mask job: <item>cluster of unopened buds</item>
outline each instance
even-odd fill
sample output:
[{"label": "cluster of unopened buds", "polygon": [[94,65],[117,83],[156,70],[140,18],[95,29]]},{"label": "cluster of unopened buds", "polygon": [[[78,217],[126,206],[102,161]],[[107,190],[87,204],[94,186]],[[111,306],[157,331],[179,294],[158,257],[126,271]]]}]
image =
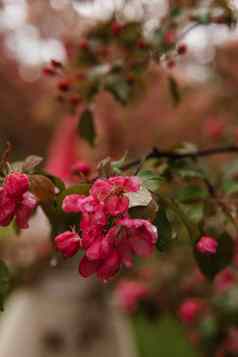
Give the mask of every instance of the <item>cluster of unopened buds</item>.
[{"label": "cluster of unopened buds", "polygon": [[5,179],[3,185],[0,189],[0,226],[8,226],[15,216],[16,225],[21,229],[28,228],[28,221],[37,205],[37,200],[33,194],[29,190],[30,185],[28,176],[22,173],[18,172],[14,172],[7,175]]},{"label": "cluster of unopened buds", "polygon": [[154,250],[158,235],[156,227],[147,220],[131,218],[129,214],[129,199],[126,194],[132,192],[137,192],[140,188],[140,181],[135,177],[118,176],[105,179],[97,179],[92,186],[88,196],[84,196],[76,194],[69,195],[65,197],[62,207],[65,212],[70,213],[80,213],[80,227],[79,232],[73,231],[67,231],[60,234],[55,238],[56,248],[63,253],[64,257],[70,257],[77,253],[81,248],[85,253],[80,262],[79,267],[79,271],[82,276],[87,277],[96,273],[99,279],[106,281],[117,273],[121,266],[129,268],[133,265],[133,256],[136,255],[144,257],[149,256]]}]

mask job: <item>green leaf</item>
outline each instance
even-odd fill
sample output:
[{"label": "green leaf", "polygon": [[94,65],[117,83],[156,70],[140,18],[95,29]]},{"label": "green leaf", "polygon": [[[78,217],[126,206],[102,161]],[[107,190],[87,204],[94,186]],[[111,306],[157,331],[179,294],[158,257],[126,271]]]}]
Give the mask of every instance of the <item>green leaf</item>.
[{"label": "green leaf", "polygon": [[152,171],[149,170],[139,171],[138,175],[141,179],[143,183],[144,186],[149,190],[153,192],[157,192],[160,187],[161,183],[163,180],[163,179],[161,176],[157,175]]},{"label": "green leaf", "polygon": [[125,196],[127,196],[129,200],[129,208],[139,206],[148,206],[149,204],[152,200],[152,196],[150,192],[144,187],[142,186],[138,192],[131,192],[125,193]]},{"label": "green leaf", "polygon": [[121,44],[127,47],[130,47],[136,44],[141,37],[141,25],[140,23],[132,22],[130,23],[128,23],[123,29],[119,37],[119,40]]},{"label": "green leaf", "polygon": [[169,82],[169,87],[172,97],[174,101],[174,105],[175,104],[177,105],[181,100],[181,95],[179,87],[177,82],[174,77],[171,76],[168,78]]},{"label": "green leaf", "polygon": [[200,203],[186,204],[179,204],[180,207],[183,211],[186,216],[190,219],[192,223],[197,224],[198,224],[203,220],[205,212],[205,207],[203,202],[198,202]]},{"label": "green leaf", "polygon": [[232,180],[227,180],[229,179],[225,180],[224,179],[223,186],[223,191],[227,194],[231,194],[238,193],[238,181]]},{"label": "green leaf", "polygon": [[119,75],[111,74],[106,78],[105,83],[105,89],[110,92],[115,99],[123,105],[127,104],[129,100],[131,92],[131,87],[127,80],[126,80]]},{"label": "green leaf", "polygon": [[180,7],[176,6],[175,6],[171,9],[170,14],[171,17],[176,17],[181,15],[182,13],[182,9]]},{"label": "green leaf", "polygon": [[125,165],[127,158],[128,152],[126,152],[120,160],[114,161],[111,162],[112,167],[115,172],[120,173],[121,173],[121,169],[123,166],[124,165]]},{"label": "green leaf", "polygon": [[231,262],[233,257],[234,249],[234,243],[231,237],[226,233],[222,233],[218,238],[218,246],[217,251],[215,255],[208,255],[202,254],[196,250],[196,243],[194,246],[194,255],[200,269],[203,274],[209,279],[213,279],[217,273],[227,267]]},{"label": "green leaf", "polygon": [[1,260],[0,261],[0,308],[2,312],[3,310],[4,302],[8,294],[10,287],[10,275],[9,270],[6,264]]},{"label": "green leaf", "polygon": [[204,175],[200,170],[191,168],[187,168],[183,167],[185,168],[179,168],[176,170],[176,174],[186,179],[187,178],[204,178]]},{"label": "green leaf", "polygon": [[88,109],[86,109],[81,115],[80,120],[78,126],[80,137],[85,140],[92,146],[94,146],[96,135],[94,120],[92,112]]},{"label": "green leaf", "polygon": [[166,251],[169,247],[172,241],[172,230],[170,221],[169,221],[167,216],[165,207],[161,206],[160,205],[155,221],[153,222],[156,227],[157,227],[158,233],[157,247],[159,251]]},{"label": "green leaf", "polygon": [[169,209],[172,215],[175,219],[174,222],[170,221],[173,223],[173,227],[175,231],[178,238],[180,238],[180,236],[184,237],[185,234],[192,242],[196,242],[197,240],[200,236],[200,231],[197,225],[194,224],[184,212],[180,207],[180,206],[176,201],[161,195],[161,193],[160,192],[159,199],[159,204],[163,204],[165,207]]},{"label": "green leaf", "polygon": [[155,219],[157,211],[158,211],[158,206],[155,200],[152,200],[149,204],[148,206],[135,206],[130,208],[129,211],[129,216],[132,218],[146,219],[152,221]]},{"label": "green leaf", "polygon": [[43,158],[39,156],[33,155],[29,156],[25,159],[25,160],[23,164],[23,170],[28,172],[32,172],[34,168],[38,166],[43,160]]},{"label": "green leaf", "polygon": [[209,194],[205,188],[201,186],[191,185],[182,188],[176,191],[175,196],[175,197],[178,201],[185,202],[191,202],[199,200],[203,200],[210,196],[209,195]]},{"label": "green leaf", "polygon": [[111,159],[110,157],[106,157],[106,158],[100,161],[97,167],[97,170],[100,177],[108,177],[113,176],[113,169]]}]

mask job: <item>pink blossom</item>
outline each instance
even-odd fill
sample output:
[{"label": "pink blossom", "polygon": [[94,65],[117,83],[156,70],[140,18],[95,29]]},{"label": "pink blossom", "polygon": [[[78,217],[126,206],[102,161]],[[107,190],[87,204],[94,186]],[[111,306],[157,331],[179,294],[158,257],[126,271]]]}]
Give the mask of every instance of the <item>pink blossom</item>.
[{"label": "pink blossom", "polygon": [[2,188],[0,188],[0,225],[5,226],[9,225],[15,215],[16,217],[16,223],[21,229],[28,228],[28,223],[29,219],[33,212],[37,204],[35,196],[28,191],[29,187],[29,180],[27,175],[20,173],[16,172],[9,175],[5,178],[4,184]]},{"label": "pink blossom", "polygon": [[91,168],[89,164],[81,161],[76,161],[73,165],[71,169],[72,174],[76,174],[77,175],[82,174],[86,176],[90,174]]},{"label": "pink blossom", "polygon": [[85,278],[90,276],[94,274],[97,270],[99,265],[99,262],[97,261],[90,261],[85,255],[81,260],[79,266],[79,272],[81,276],[85,277]]},{"label": "pink blossom", "polygon": [[138,305],[139,301],[147,297],[149,293],[149,291],[145,284],[141,282],[126,280],[122,280],[118,285],[115,292],[117,300],[119,305],[125,312],[129,313],[133,313],[136,309]]},{"label": "pink blossom", "polygon": [[81,207],[82,201],[86,197],[78,194],[72,194],[67,196],[66,196],[63,201],[62,208],[65,212],[72,213],[77,213],[81,211]]},{"label": "pink blossom", "polygon": [[158,238],[157,229],[149,221],[141,219],[134,219],[127,218],[119,220],[118,224],[126,228],[127,235],[131,246],[135,253],[140,256],[146,256],[150,255],[153,251]]},{"label": "pink blossom", "polygon": [[27,193],[24,193],[21,201],[17,207],[16,210],[16,222],[18,226],[22,229],[25,229],[29,227],[28,221],[37,205],[37,200],[34,195],[29,192],[25,192]]},{"label": "pink blossom", "polygon": [[14,216],[16,207],[15,201],[6,195],[6,193],[4,189],[2,188],[0,188],[0,224],[1,226],[5,226],[9,225]]},{"label": "pink blossom", "polygon": [[81,246],[81,241],[80,237],[77,233],[69,231],[65,231],[67,232],[62,233],[55,237],[55,243],[57,250],[58,250],[66,257],[71,257],[77,253]]},{"label": "pink blossom", "polygon": [[181,320],[185,323],[190,324],[194,322],[199,316],[203,309],[203,304],[200,299],[196,298],[188,298],[180,305],[179,309],[178,314]]},{"label": "pink blossom", "polygon": [[110,195],[112,191],[113,187],[107,180],[103,179],[97,179],[91,188],[90,193],[93,197],[95,197],[98,201],[102,201]]},{"label": "pink blossom", "polygon": [[116,176],[108,179],[97,179],[92,186],[88,196],[84,196],[73,194],[66,197],[63,202],[63,210],[66,212],[80,213],[80,219],[79,232],[81,239],[81,248],[86,252],[79,265],[79,271],[82,276],[86,277],[96,273],[99,279],[104,281],[109,279],[116,274],[122,265],[129,268],[133,265],[133,255],[147,256],[153,252],[157,238],[157,230],[149,221],[138,219],[130,219],[128,210],[129,206],[128,198],[124,194],[127,192],[135,192],[139,190],[139,180],[135,177]]},{"label": "pink blossom", "polygon": [[4,184],[4,188],[6,195],[14,199],[17,199],[23,195],[29,188],[29,180],[28,176],[22,173],[18,172],[16,172],[9,174],[5,179]]},{"label": "pink blossom", "polygon": [[127,211],[129,206],[129,201],[128,197],[124,196],[112,195],[107,198],[105,203],[106,209],[109,214],[113,216],[116,216],[123,213]]},{"label": "pink blossom", "polygon": [[115,249],[99,266],[97,270],[97,275],[101,280],[106,281],[116,274],[120,268],[121,262],[120,257],[117,251]]},{"label": "pink blossom", "polygon": [[200,239],[196,244],[196,250],[201,253],[205,255],[212,255],[216,254],[217,249],[218,245],[218,241],[213,238],[208,236],[204,236],[200,238]]},{"label": "pink blossom", "polygon": [[114,187],[118,187],[124,192],[135,192],[139,191],[140,186],[140,182],[138,178],[134,176],[116,176],[108,179],[108,182],[114,186]]}]

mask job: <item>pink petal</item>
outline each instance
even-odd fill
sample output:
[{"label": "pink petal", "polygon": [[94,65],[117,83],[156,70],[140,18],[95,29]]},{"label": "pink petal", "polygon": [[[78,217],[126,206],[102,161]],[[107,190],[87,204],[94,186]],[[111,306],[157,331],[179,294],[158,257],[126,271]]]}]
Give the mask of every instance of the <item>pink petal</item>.
[{"label": "pink petal", "polygon": [[117,273],[120,267],[121,262],[118,254],[115,250],[100,266],[97,271],[97,275],[101,280],[105,281],[107,280]]},{"label": "pink petal", "polygon": [[30,192],[26,192],[23,196],[23,199],[16,209],[16,222],[18,226],[22,229],[25,229],[29,227],[29,226],[28,222],[33,212],[37,205],[37,201],[34,195],[33,196]]},{"label": "pink petal", "polygon": [[14,200],[7,196],[3,188],[1,188],[0,191],[0,226],[5,226],[9,225],[15,213],[16,205]]},{"label": "pink petal", "polygon": [[106,209],[109,214],[113,216],[116,216],[123,213],[127,211],[129,206],[129,200],[126,196],[122,196],[112,195],[108,197],[105,204],[106,205]]},{"label": "pink petal", "polygon": [[90,276],[96,272],[98,268],[99,264],[98,261],[90,261],[85,255],[81,260],[79,266],[79,272],[81,276],[85,277],[85,278]]},{"label": "pink petal", "polygon": [[82,201],[86,197],[78,194],[72,194],[67,196],[66,196],[63,201],[62,208],[65,212],[72,213],[77,213],[81,211],[81,207]]},{"label": "pink petal", "polygon": [[6,194],[10,197],[17,199],[22,196],[25,192],[29,190],[29,180],[28,176],[22,173],[18,172],[15,172],[10,174],[5,178],[4,185],[4,189]]}]

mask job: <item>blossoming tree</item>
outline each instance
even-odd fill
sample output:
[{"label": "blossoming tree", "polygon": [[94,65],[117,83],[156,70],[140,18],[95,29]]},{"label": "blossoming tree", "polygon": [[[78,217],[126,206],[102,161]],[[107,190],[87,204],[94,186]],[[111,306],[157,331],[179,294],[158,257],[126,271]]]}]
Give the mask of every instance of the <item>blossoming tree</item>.
[{"label": "blossoming tree", "polygon": [[[12,225],[16,231],[28,228],[28,221],[38,206],[42,208],[50,223],[55,250],[63,257],[70,258],[77,255],[79,263],[79,274],[85,279],[95,274],[98,279],[109,284],[119,276],[120,281],[116,287],[117,297],[122,307],[132,314],[141,309],[149,318],[157,318],[161,308],[171,310],[183,321],[193,342],[199,344],[205,353],[220,356],[235,356],[238,352],[236,340],[237,333],[236,322],[232,318],[232,297],[234,293],[230,288],[237,279],[237,266],[236,241],[238,224],[236,204],[234,196],[237,192],[237,173],[231,163],[229,178],[222,172],[223,160],[219,173],[211,172],[201,161],[206,161],[208,157],[238,153],[238,147],[232,142],[200,149],[192,144],[181,144],[172,148],[160,149],[159,144],[136,159],[129,151],[120,159],[106,158],[99,163],[96,170],[88,162],[74,161],[66,182],[42,169],[41,158],[31,155],[21,162],[10,162],[10,144],[3,153],[0,162],[1,177],[0,200],[0,226]],[[142,21],[125,22],[116,16],[107,21],[98,23],[91,28],[78,43],[71,43],[67,65],[55,59],[42,70],[45,75],[55,81],[58,99],[76,119],[75,131],[93,150],[97,150],[98,124],[95,118],[95,103],[100,93],[107,92],[121,106],[130,106],[146,89],[145,77],[151,68],[161,67],[165,73],[172,100],[175,106],[183,100],[181,90],[172,70],[187,52],[187,46],[184,41],[185,35],[196,27],[214,24],[231,28],[236,25],[236,13],[230,4],[214,2],[205,9],[197,6],[185,9],[181,6],[172,6],[159,25],[154,27],[149,34],[145,35]],[[212,118],[207,124],[206,130],[212,139],[219,140],[226,130],[223,123]],[[5,263],[1,262],[1,300],[7,295],[8,270]],[[147,269],[140,266],[138,257],[150,259],[154,267]],[[179,268],[160,272],[161,260],[166,267],[173,266]],[[177,251],[188,254],[186,262]],[[122,280],[122,274],[129,274],[129,278]]]}]

